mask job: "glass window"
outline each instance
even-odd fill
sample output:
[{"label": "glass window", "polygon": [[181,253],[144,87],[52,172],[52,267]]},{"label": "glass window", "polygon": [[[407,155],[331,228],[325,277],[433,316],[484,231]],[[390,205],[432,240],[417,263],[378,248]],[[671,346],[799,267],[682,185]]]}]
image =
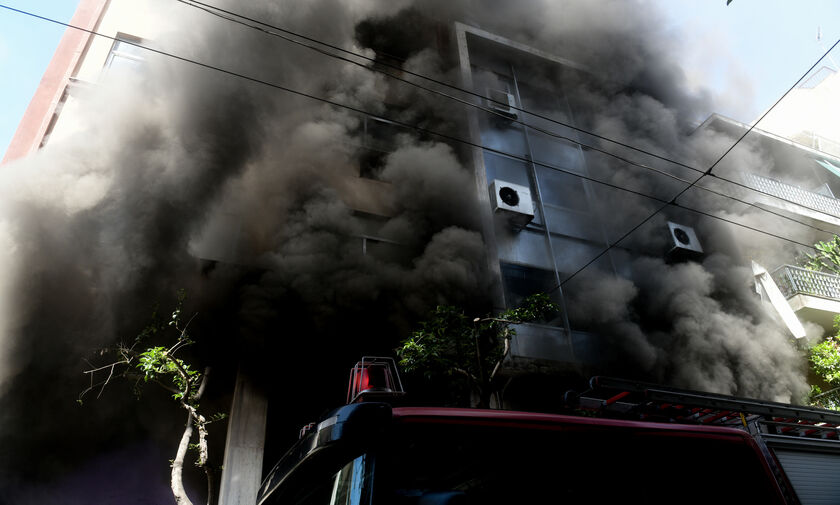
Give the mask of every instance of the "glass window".
[{"label": "glass window", "polygon": [[483,119],[481,122],[481,139],[482,145],[501,153],[519,157],[524,157],[528,155],[528,149],[525,140],[525,136],[522,127],[518,124],[512,122],[508,119],[491,114],[488,112],[482,112]]},{"label": "glass window", "polygon": [[505,295],[505,301],[508,307],[518,307],[527,296],[538,293],[548,293],[554,290],[557,284],[557,280],[555,274],[551,271],[518,265],[502,263],[500,266],[503,279]]},{"label": "glass window", "polygon": [[110,71],[129,72],[133,72],[137,70],[143,62],[145,58],[145,50],[137,45],[143,43],[142,39],[130,35],[119,33],[113,44],[105,63],[105,68]]},{"label": "glass window", "polygon": [[358,155],[359,171],[360,177],[372,179],[379,179],[381,171],[384,167],[388,155],[397,149],[400,137],[411,132],[406,128],[392,123],[364,115],[361,122],[360,131],[361,144]]},{"label": "glass window", "polygon": [[[306,481],[300,483],[301,489],[288,501],[282,502],[297,505],[368,505],[370,501],[370,487],[372,480],[372,466],[368,462],[370,458],[366,455],[362,455],[347,464],[331,477],[311,484]],[[271,504],[280,503],[277,497],[272,497]]]},{"label": "glass window", "polygon": [[534,159],[536,162],[545,164],[576,172],[582,172],[582,156],[578,145],[543,133],[535,130],[529,130],[529,138]]},{"label": "glass window", "polygon": [[362,455],[349,463],[334,476],[334,480],[332,492],[329,505],[361,505],[369,502],[368,496],[370,491],[366,485],[370,476],[366,463],[367,455]]},{"label": "glass window", "polygon": [[540,166],[536,166],[540,184],[541,195],[544,203],[569,209],[584,210],[588,210],[589,206],[583,180],[579,177],[556,170]]},{"label": "glass window", "polygon": [[[484,151],[484,158],[488,184],[494,180],[498,179],[507,182],[531,188],[530,175],[530,169],[528,165],[522,161],[507,157],[498,155],[488,151]],[[532,195],[532,199],[536,195]]]}]

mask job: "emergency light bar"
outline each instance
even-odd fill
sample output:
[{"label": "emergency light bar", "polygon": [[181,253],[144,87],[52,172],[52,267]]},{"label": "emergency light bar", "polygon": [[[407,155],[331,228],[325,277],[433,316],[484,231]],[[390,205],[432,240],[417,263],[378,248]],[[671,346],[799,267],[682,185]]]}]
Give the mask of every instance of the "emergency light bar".
[{"label": "emergency light bar", "polygon": [[379,400],[390,397],[398,397],[405,394],[394,359],[387,357],[369,357],[365,356],[351,369],[350,374],[347,397],[347,404],[365,401],[374,398]]}]

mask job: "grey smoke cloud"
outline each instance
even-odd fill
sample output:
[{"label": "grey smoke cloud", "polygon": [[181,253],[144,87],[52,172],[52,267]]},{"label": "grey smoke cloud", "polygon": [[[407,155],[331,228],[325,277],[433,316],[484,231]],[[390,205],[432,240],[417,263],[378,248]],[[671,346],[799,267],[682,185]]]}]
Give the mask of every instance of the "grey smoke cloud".
[{"label": "grey smoke cloud", "polygon": [[[483,308],[493,281],[487,271],[471,172],[461,150],[403,128],[376,170],[379,181],[358,181],[367,125],[355,114],[251,82],[151,55],[141,76],[102,84],[84,103],[86,113],[76,136],[25,161],[4,167],[0,182],[0,438],[8,449],[0,464],[3,469],[33,463],[29,478],[41,467],[26,458],[29,445],[44,448],[66,431],[81,433],[68,450],[84,455],[100,447],[78,448],[103,434],[85,431],[92,409],[80,412],[73,403],[81,385],[82,358],[116,338],[131,338],[144,323],[153,300],[165,301],[183,287],[210,328],[218,321],[226,333],[208,337],[216,344],[229,338],[236,353],[243,347],[312,353],[312,346],[355,356],[368,338],[398,335],[439,302]],[[464,20],[594,68],[591,85],[568,91],[587,110],[575,118],[583,127],[695,164],[723,153],[728,138],[711,134],[689,135],[691,120],[711,99],[683,92],[684,81],[652,11],[633,2],[469,1],[387,2],[321,0],[302,2],[229,2],[229,9],[374,56],[358,39],[361,21],[393,26],[388,40],[411,34],[389,16],[409,23],[408,6],[438,21]],[[760,304],[741,294],[750,282],[738,247],[725,247],[727,252],[698,264],[668,265],[658,260],[636,260],[621,279],[592,270],[568,292],[572,319],[601,329],[647,373],[682,386],[785,400],[797,400],[805,383],[786,338]],[[155,44],[166,50],[377,113],[385,113],[385,99],[412,104],[394,113],[394,119],[465,136],[459,129],[463,106],[183,6],[166,10],[171,28]],[[666,198],[680,185],[593,154],[592,175]],[[602,188],[611,241],[654,210],[655,203]],[[434,50],[404,39],[408,68],[457,84],[458,72]],[[661,247],[663,217],[640,229],[625,246]],[[718,203],[717,211],[763,225],[763,216],[730,203]],[[739,165],[759,167],[768,161],[746,148],[731,154]],[[102,420],[112,423],[108,437],[120,433],[118,410],[97,405]],[[41,412],[61,412],[67,424],[59,427]],[[222,262],[203,274],[196,258]],[[74,455],[57,454],[56,473]],[[709,236],[732,237],[713,227]],[[13,441],[24,425],[30,433]],[[558,76],[539,76],[550,84]]]}]

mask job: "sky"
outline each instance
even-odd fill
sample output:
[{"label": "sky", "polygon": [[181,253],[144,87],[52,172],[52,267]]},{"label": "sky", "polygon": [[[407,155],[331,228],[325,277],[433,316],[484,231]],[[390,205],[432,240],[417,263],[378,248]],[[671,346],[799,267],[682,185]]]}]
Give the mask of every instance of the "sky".
[{"label": "sky", "polygon": [[[715,112],[749,124],[770,107],[840,36],[840,3],[836,0],[809,0],[801,2],[782,0],[734,0],[727,6],[725,0],[648,0],[651,10],[661,12],[667,29],[674,34],[674,46],[666,49],[684,55],[681,59],[688,83],[694,90],[709,89],[715,98]],[[0,8],[0,75],[6,77],[0,81],[0,153],[5,151],[63,33],[62,27]],[[69,21],[78,2],[74,0],[0,0],[0,6],[9,6],[65,22]],[[834,61],[840,61],[840,49],[833,52]],[[822,35],[821,43],[817,41],[818,29]],[[822,63],[832,65],[828,59]]]},{"label": "sky", "polygon": [[[64,31],[63,27],[32,18],[4,9],[0,9],[0,73],[3,77],[0,87],[0,152],[4,153],[28,104],[32,97]],[[15,8],[29,11],[65,22],[69,22],[78,4],[78,0],[0,0],[0,4]]]}]

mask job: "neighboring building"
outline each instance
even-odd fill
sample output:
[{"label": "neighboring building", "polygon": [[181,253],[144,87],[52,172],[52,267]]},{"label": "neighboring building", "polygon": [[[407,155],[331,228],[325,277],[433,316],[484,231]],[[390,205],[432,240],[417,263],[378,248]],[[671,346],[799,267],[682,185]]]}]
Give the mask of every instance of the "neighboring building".
[{"label": "neighboring building", "polygon": [[840,157],[840,127],[836,120],[840,110],[840,79],[835,65],[825,65],[816,70],[788,94],[789,95],[763,118],[759,126],[766,131],[795,142]]},{"label": "neighboring building", "polygon": [[[837,198],[840,193],[840,126],[837,121],[840,110],[840,78],[833,60],[829,59],[832,64],[822,66],[810,74],[764,117],[758,125],[768,149],[784,150],[790,153],[784,160],[796,159],[803,160],[795,171],[785,164],[778,164],[768,177],[755,174],[745,174],[744,183],[779,198],[758,197],[762,203],[805,217],[834,231],[839,223],[840,207]],[[834,333],[834,318],[840,314],[840,277],[831,274],[809,271],[797,265],[794,257],[788,265],[773,265],[772,277],[801,321],[816,323],[828,333]],[[748,126],[728,120],[731,131],[744,130]],[[819,240],[828,240],[823,235]]]},{"label": "neighboring building", "polygon": [[[71,135],[77,123],[74,118],[77,94],[91,87],[110,69],[127,69],[143,59],[138,48],[120,42],[121,39],[134,41],[153,40],[158,35],[156,19],[157,14],[149,3],[102,0],[82,0],[69,24],[90,31],[94,31],[117,39],[116,41],[76,29],[67,29],[62,38],[3,158],[3,164],[25,157],[54,140]],[[58,120],[64,114],[64,120]]]},{"label": "neighboring building", "polygon": [[[750,139],[775,162],[766,167],[761,174],[743,171],[732,173],[742,185],[756,190],[745,194],[745,198],[752,203],[792,217],[816,228],[836,234],[840,233],[840,201],[834,196],[840,194],[840,158],[829,150],[820,150],[756,127]],[[769,302],[774,298],[767,291],[773,292],[778,288],[801,323],[814,323],[827,334],[833,333],[834,319],[840,312],[840,276],[808,270],[799,265],[802,257],[791,256],[783,264],[773,263],[763,264],[769,271],[769,276],[762,276],[763,271],[760,267],[755,270],[757,291]],[[749,126],[720,116],[713,116],[701,127],[725,131],[734,139],[748,130]],[[799,238],[807,243],[830,239],[831,235],[814,231],[812,235],[805,234]],[[761,260],[761,251],[755,251],[754,261],[778,261],[778,255],[766,254],[767,260]],[[779,314],[786,314],[789,310],[782,304],[772,302]],[[800,335],[803,329],[792,329],[792,333]],[[790,327],[796,323],[788,319]],[[824,142],[822,148],[831,145]]]},{"label": "neighboring building", "polygon": [[[611,247],[621,235],[608,208],[617,191],[592,182],[605,174],[605,156],[586,147],[596,141],[524,111],[541,111],[575,125],[576,111],[565,89],[587,81],[597,70],[467,24],[457,23],[442,30],[451,40],[446,57],[457,61],[463,86],[489,98],[466,114],[462,135],[481,147],[452,146],[473,163],[476,196],[482,207],[482,231],[488,250],[488,261],[500,288],[494,295],[496,308],[513,307],[531,293],[548,292],[564,308],[556,320],[543,324],[519,325],[509,361],[510,397],[499,400],[507,407],[529,402],[527,385],[537,372],[551,374],[559,388],[566,379],[604,370],[623,360],[622,351],[612,346],[612,336],[600,333],[591,324],[576,324],[573,289],[582,289],[581,282],[560,286],[589,259],[600,258],[591,265],[608,278],[626,278],[632,262],[645,256],[673,264],[713,252],[711,240],[701,232],[716,221],[673,206],[662,211],[661,240],[649,243],[630,241]],[[19,159],[74,132],[75,93],[93,89],[105,71],[129,71],[143,59],[142,51],[127,42],[156,39],[155,12],[130,0],[82,0],[71,24],[114,37],[115,41],[71,29],[66,32],[5,156],[4,163]],[[828,121],[818,130],[806,130],[819,143],[794,143],[761,124],[745,142],[776,163],[760,173],[745,173],[736,163],[725,162],[714,173],[756,190],[740,192],[737,197],[836,234],[840,227],[840,151],[822,137],[839,136]],[[840,277],[804,271],[792,264],[766,264],[778,257],[747,245],[727,252],[748,268],[754,260],[757,291],[772,304],[794,336],[805,335],[801,323],[810,321],[830,330],[832,316],[840,313]],[[267,400],[242,380],[237,383],[228,433],[221,503],[239,503],[255,492],[260,478]],[[391,149],[400,126],[375,117],[363,117],[359,164],[348,171],[347,184],[340,190],[347,205],[365,216],[388,216],[391,205],[389,185],[376,179],[376,167]],[[697,129],[697,135],[716,134],[735,142],[749,126],[714,114]],[[389,258],[401,245],[377,234],[373,217],[370,232],[359,237],[363,255],[389,249]],[[211,260],[236,261],[236,237],[208,237],[207,241],[232,248],[212,247]],[[796,236],[807,244],[827,237],[812,229]],[[546,75],[563,76],[562,87],[544,79]],[[839,82],[834,73],[813,90]],[[545,134],[545,129],[561,133],[566,139]],[[791,134],[799,140],[806,126]],[[780,292],[790,305],[780,304]],[[383,93],[383,103],[392,99]]]}]

